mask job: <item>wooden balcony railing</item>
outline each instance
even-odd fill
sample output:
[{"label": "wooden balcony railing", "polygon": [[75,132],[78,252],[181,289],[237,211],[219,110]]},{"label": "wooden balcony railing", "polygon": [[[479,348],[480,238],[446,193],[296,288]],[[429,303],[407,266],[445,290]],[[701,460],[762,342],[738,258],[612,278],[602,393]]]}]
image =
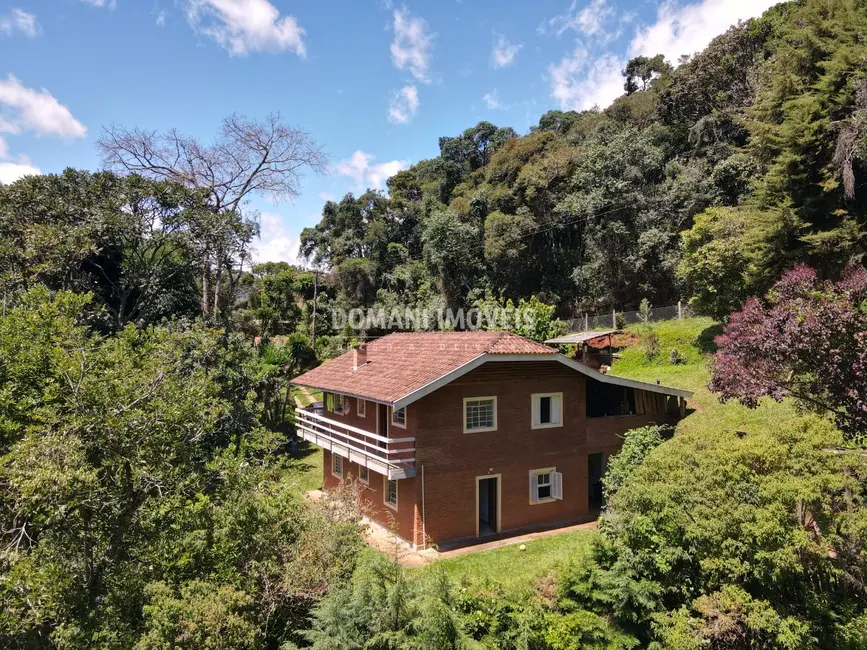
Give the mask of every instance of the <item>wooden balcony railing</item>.
[{"label": "wooden balcony railing", "polygon": [[296,409],[296,428],[299,436],[311,443],[321,447],[368,468],[393,480],[415,476],[415,437],[390,438],[386,437],[345,424],[307,410]]}]

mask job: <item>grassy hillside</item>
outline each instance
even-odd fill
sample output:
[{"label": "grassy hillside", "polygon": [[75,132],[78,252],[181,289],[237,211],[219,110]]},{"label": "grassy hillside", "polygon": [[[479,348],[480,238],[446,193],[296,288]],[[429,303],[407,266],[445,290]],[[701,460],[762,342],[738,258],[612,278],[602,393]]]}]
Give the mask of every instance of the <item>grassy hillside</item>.
[{"label": "grassy hillside", "polygon": [[[800,417],[791,401],[780,403],[765,399],[757,409],[749,409],[736,403],[722,404],[707,388],[710,375],[707,356],[714,351],[713,338],[722,331],[720,326],[709,318],[692,318],[682,320],[665,321],[648,326],[658,336],[660,352],[654,359],[648,359],[641,345],[622,351],[621,359],[612,367],[612,374],[654,383],[658,378],[662,384],[696,391],[688,403],[690,413],[677,427],[677,432],[696,431],[752,431],[771,422]],[[683,355],[685,363],[674,365],[670,364],[670,353],[674,347]],[[626,329],[640,337],[647,336],[647,327],[636,325]]]}]

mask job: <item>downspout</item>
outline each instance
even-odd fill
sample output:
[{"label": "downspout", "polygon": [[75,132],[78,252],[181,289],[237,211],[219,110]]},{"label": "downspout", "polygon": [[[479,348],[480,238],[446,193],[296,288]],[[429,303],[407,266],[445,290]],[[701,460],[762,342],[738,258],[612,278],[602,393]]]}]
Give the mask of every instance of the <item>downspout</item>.
[{"label": "downspout", "polygon": [[423,536],[422,545],[426,550],[426,539],[425,516],[425,501],[424,478],[424,464],[421,467],[421,505],[422,513],[421,511],[422,521],[422,534]]}]

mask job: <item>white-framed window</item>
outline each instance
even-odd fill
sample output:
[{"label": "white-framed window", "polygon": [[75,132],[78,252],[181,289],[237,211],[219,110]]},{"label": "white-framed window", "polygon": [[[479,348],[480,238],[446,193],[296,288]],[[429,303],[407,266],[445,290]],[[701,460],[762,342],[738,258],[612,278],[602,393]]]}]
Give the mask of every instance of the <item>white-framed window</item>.
[{"label": "white-framed window", "polygon": [[349,411],[348,398],[341,394],[327,393],[326,396],[326,408],[329,412],[341,414],[345,414]]},{"label": "white-framed window", "polygon": [[559,427],[563,426],[563,393],[541,393],[531,395],[531,403],[532,429]]},{"label": "white-framed window", "polygon": [[397,510],[398,504],[398,484],[397,480],[392,480],[386,479],[384,482],[384,494],[383,496],[385,505]]},{"label": "white-framed window", "polygon": [[357,401],[357,415],[361,417],[366,417],[366,400],[360,399],[360,397]]},{"label": "white-framed window", "polygon": [[365,466],[359,466],[359,479],[361,483],[365,484],[369,484],[369,469]]},{"label": "white-framed window", "polygon": [[406,428],[406,407],[398,409],[392,409],[391,421],[393,425],[403,428]]},{"label": "white-framed window", "polygon": [[463,405],[464,433],[474,432],[495,431],[497,428],[497,399],[494,395],[493,396],[480,397],[464,398]]},{"label": "white-framed window", "polygon": [[332,475],[339,478],[343,479],[343,457],[337,454],[332,452]]},{"label": "white-framed window", "polygon": [[562,486],[562,473],[557,472],[555,468],[547,468],[543,469],[531,470],[529,474],[530,484],[530,503],[533,504],[543,503],[563,499]]}]

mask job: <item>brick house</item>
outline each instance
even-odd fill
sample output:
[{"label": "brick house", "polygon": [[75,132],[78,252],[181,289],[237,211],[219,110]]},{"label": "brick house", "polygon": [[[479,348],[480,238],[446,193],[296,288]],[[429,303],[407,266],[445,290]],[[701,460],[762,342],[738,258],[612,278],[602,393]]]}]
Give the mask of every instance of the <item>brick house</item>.
[{"label": "brick house", "polygon": [[469,541],[491,534],[562,525],[593,519],[602,502],[601,481],[608,457],[620,448],[622,432],[651,423],[672,422],[683,416],[689,391],[605,375],[560,354],[551,347],[505,332],[426,332],[391,334],[331,360],[293,380],[293,384],[324,391],[325,412],[296,411],[297,434],[324,449],[324,485],[327,490],[352,477],[366,487],[359,494],[368,515],[417,547],[430,543]]}]

